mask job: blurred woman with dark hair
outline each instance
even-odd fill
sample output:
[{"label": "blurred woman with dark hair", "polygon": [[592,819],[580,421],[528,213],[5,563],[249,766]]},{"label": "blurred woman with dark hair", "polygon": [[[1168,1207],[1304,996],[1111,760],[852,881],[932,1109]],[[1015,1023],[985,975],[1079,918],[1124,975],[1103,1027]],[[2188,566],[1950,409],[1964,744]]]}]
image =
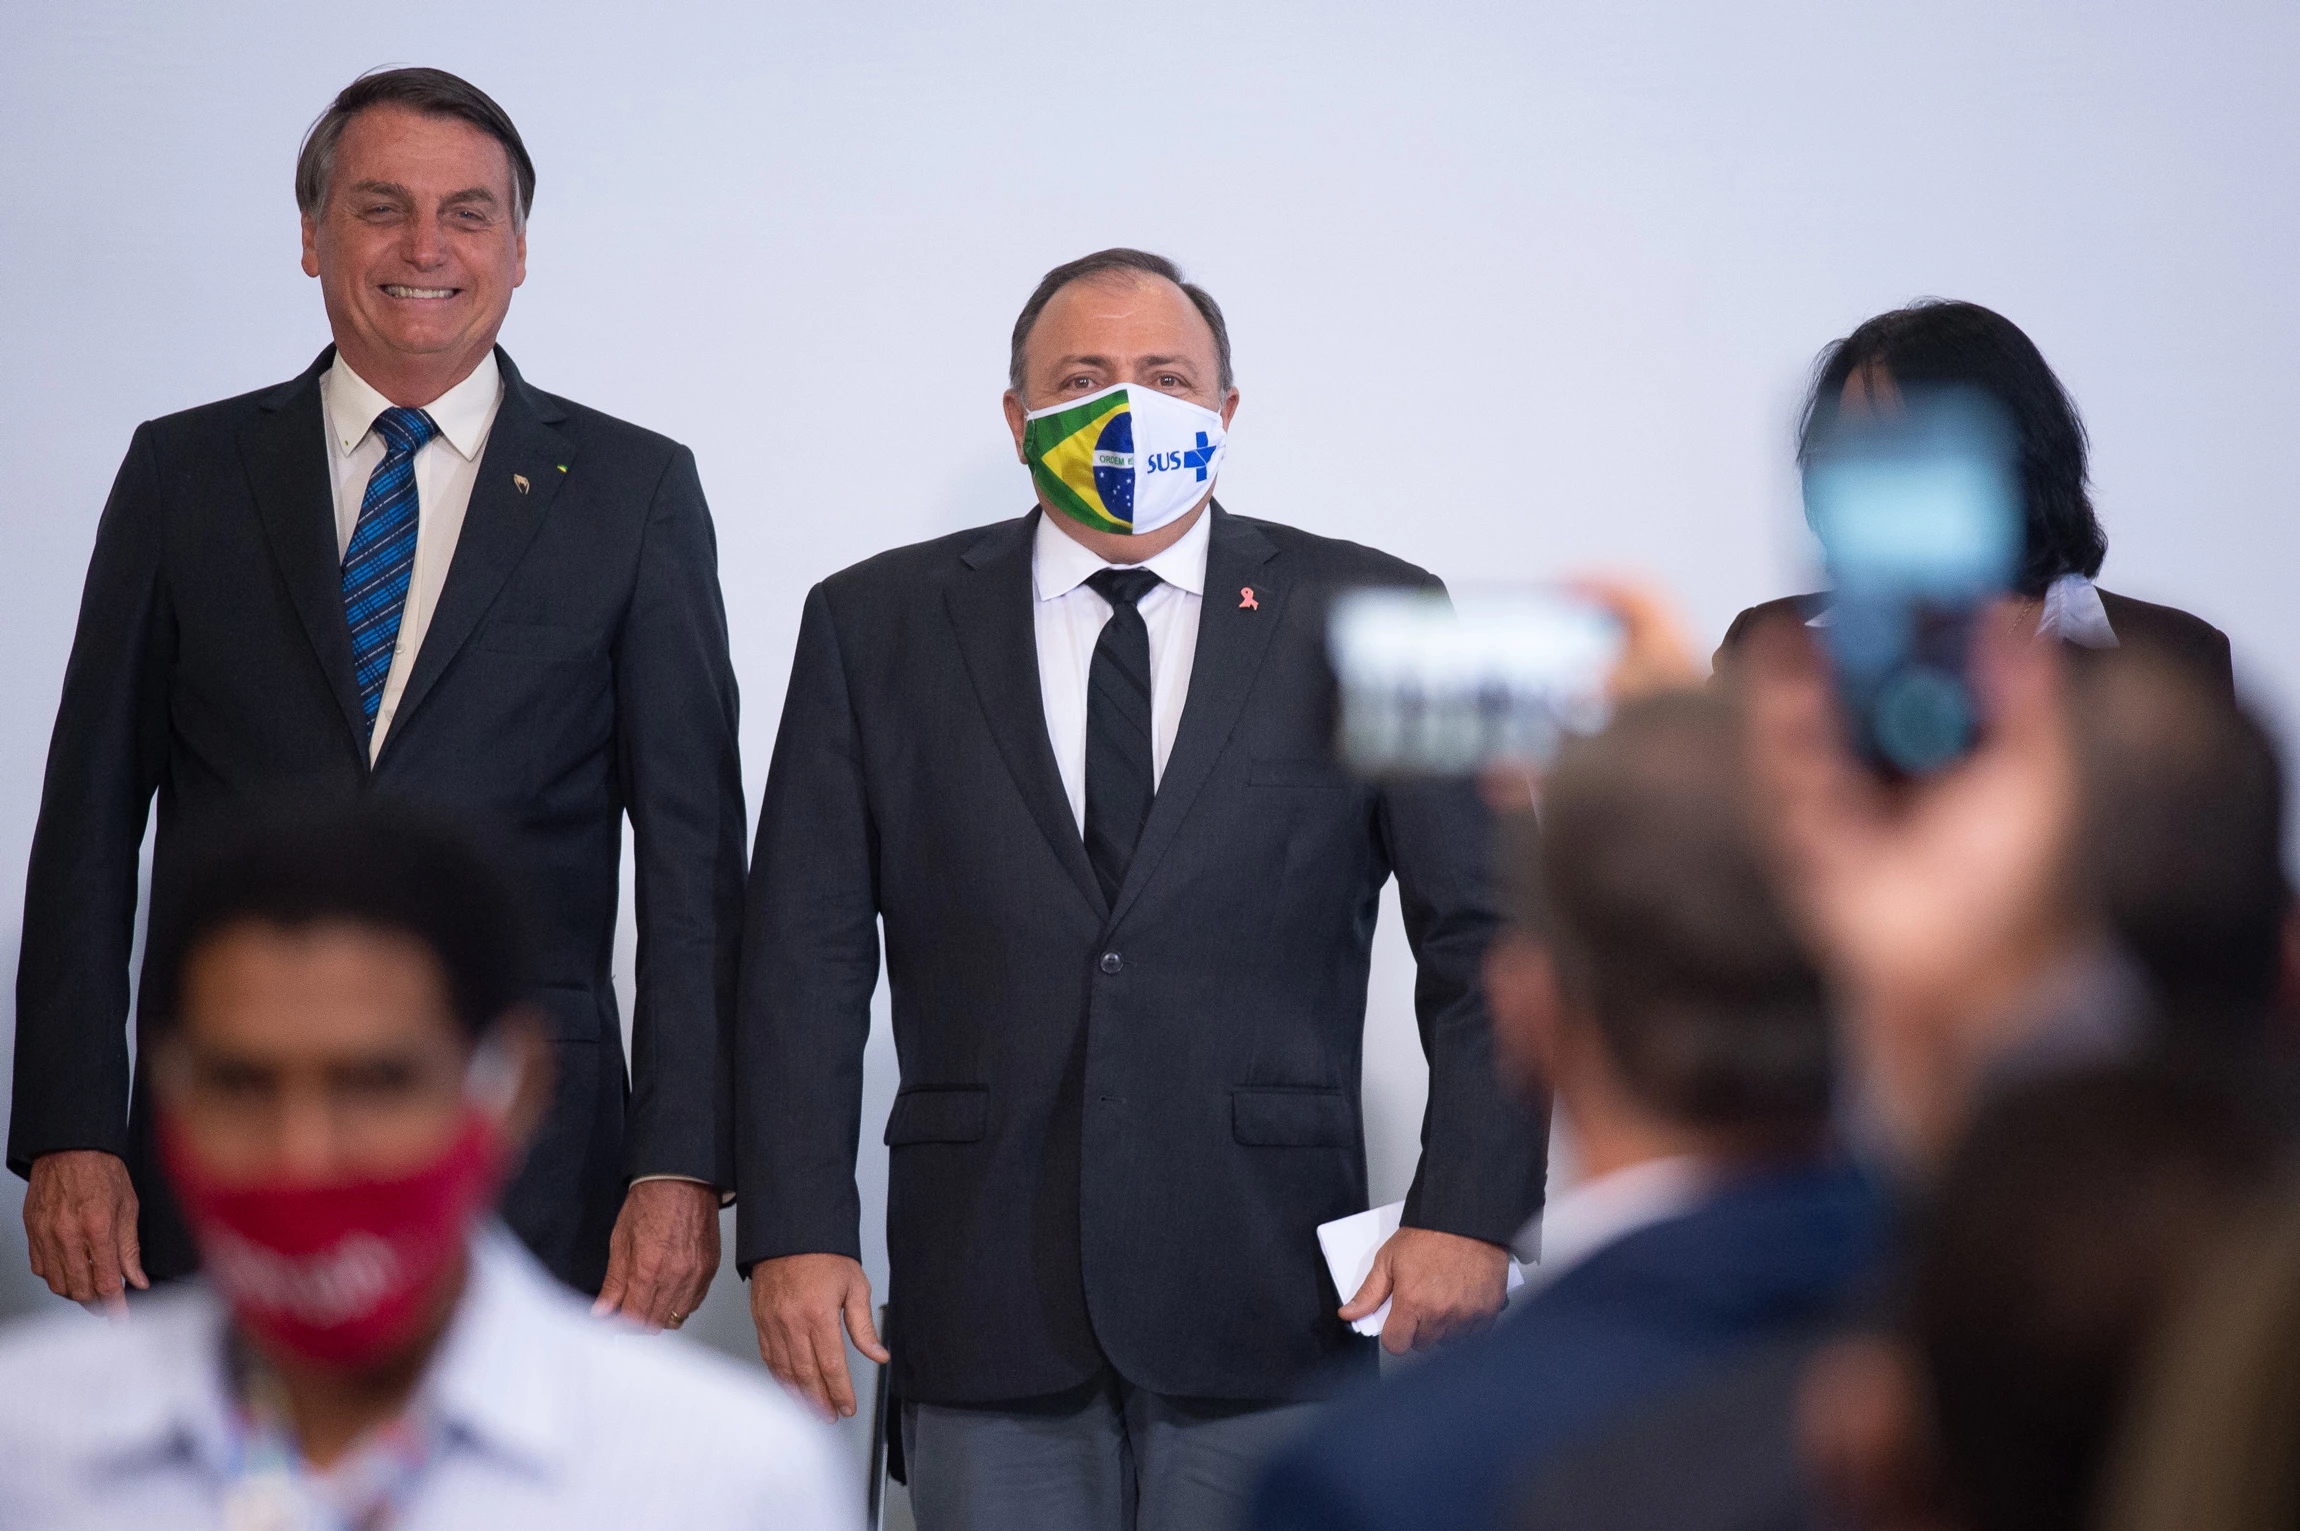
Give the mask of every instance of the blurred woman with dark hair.
[{"label": "blurred woman with dark hair", "polygon": [[[2084,649],[2142,648],[2203,669],[2233,692],[2229,640],[2214,626],[2188,613],[2100,590],[2094,583],[2108,547],[2087,490],[2087,438],[2075,406],[2033,342],[2008,319],[1974,303],[1928,299],[1872,318],[1823,353],[1798,433],[1801,464],[1843,408],[1887,407],[1904,386],[1959,386],[1979,389],[2003,407],[2017,434],[2026,519],[2025,553],[2015,577],[2015,594],[2037,609],[2037,630]],[[1743,611],[1732,623],[1717,654],[1720,671],[1755,625],[1785,614],[1818,623],[1827,605],[1826,594],[1781,598]]]}]

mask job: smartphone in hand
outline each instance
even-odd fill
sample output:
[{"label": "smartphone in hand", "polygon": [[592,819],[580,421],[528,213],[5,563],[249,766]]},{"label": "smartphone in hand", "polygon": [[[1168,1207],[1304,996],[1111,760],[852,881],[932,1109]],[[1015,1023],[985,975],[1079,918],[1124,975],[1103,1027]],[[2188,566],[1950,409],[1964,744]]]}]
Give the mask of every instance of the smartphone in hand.
[{"label": "smartphone in hand", "polygon": [[1883,775],[1909,778],[1936,772],[1971,752],[1988,720],[1970,676],[1976,626],[1985,609],[2007,592],[2020,557],[2024,523],[2016,447],[2009,423],[1991,399],[1967,390],[1909,390],[1885,411],[1836,418],[1807,457],[1803,485],[1807,519],[1819,539],[1834,588],[1833,602],[1818,623],[1834,669],[1841,707],[1856,751]]},{"label": "smartphone in hand", "polygon": [[1468,594],[1455,602],[1436,592],[1363,589],[1338,598],[1330,616],[1329,648],[1339,699],[1337,746],[1343,765],[1362,777],[1467,776],[1495,767],[1540,768],[1551,762],[1565,734],[1602,728],[1610,712],[1607,682],[1625,639],[1618,619],[1596,601],[1559,588]]}]

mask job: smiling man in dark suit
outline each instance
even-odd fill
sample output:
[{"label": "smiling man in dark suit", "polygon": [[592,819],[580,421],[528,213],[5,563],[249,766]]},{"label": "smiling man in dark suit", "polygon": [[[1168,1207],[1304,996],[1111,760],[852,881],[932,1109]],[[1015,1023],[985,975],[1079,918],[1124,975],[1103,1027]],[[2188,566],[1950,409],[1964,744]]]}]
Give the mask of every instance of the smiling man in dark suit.
[{"label": "smiling man in dark suit", "polygon": [[[676,1325],[698,1302],[718,1262],[717,1189],[732,1183],[727,1052],[739,931],[744,829],[732,675],[710,522],[691,454],[673,442],[535,389],[494,344],[524,267],[534,167],[503,109],[469,83],[432,69],[391,69],[355,80],[310,129],[296,169],[305,273],[319,279],[335,343],[295,381],[140,426],[101,520],[52,744],[26,893],[8,1164],[29,1179],[25,1210],[34,1268],[57,1293],[90,1303],[192,1268],[194,1252],[156,1171],[151,1119],[125,1036],[139,844],[158,795],[150,922],[168,930],[186,830],[284,800],[398,796],[450,811],[500,842],[529,887],[557,1080],[555,1100],[503,1204],[507,1220],[558,1276],[647,1322]],[[624,814],[636,832],[639,947],[633,1068],[627,1083],[610,971]],[[343,1080],[336,1107],[358,1113],[361,1081]]]},{"label": "smiling man in dark suit", "polygon": [[[885,554],[823,581],[807,600],[753,859],[738,1036],[739,1245],[765,1360],[828,1410],[854,1407],[840,1324],[876,1359],[855,1179],[863,1056],[883,924],[902,1086],[888,1124],[892,1343],[913,1508],[924,1527],[1196,1528],[1233,1519],[1254,1462],[1343,1360],[1373,1360],[1346,1323],[1394,1300],[1382,1342],[1398,1351],[1483,1322],[1503,1303],[1507,1242],[1539,1203],[1544,1143],[1538,1115],[1502,1097],[1477,970],[1494,928],[1485,813],[1467,784],[1379,787],[1350,780],[1332,764],[1322,656],[1327,595],[1350,585],[1435,585],[1428,574],[1370,549],[1231,514],[1211,498],[1236,392],[1221,310],[1160,256],[1111,249],[1049,272],[1015,325],[1005,412],[1040,502],[1024,517]],[[1315,1227],[1368,1205],[1359,1093],[1368,957],[1381,888],[1394,871],[1420,972],[1416,1004],[1431,1072],[1423,1155],[1403,1220],[1361,1292],[1336,1294],[1322,1268]]]}]

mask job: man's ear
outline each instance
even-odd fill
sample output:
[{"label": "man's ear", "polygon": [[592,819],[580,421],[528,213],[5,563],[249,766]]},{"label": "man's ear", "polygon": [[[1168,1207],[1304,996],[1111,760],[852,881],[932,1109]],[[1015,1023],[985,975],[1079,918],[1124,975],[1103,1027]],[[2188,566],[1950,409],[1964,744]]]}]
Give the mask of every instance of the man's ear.
[{"label": "man's ear", "polygon": [[318,277],[320,269],[316,246],[317,236],[317,222],[315,218],[307,217],[301,220],[301,268],[308,277]]},{"label": "man's ear", "polygon": [[1218,409],[1225,431],[1229,428],[1237,409],[1240,399],[1239,389],[1233,386],[1226,390]]},{"label": "man's ear", "polygon": [[503,1088],[480,1100],[481,1108],[494,1116],[503,1142],[515,1152],[523,1149],[540,1126],[551,1100],[555,1082],[554,1061],[539,1012],[525,1004],[508,1013],[495,1027],[484,1045],[499,1055]]},{"label": "man's ear", "polygon": [[1560,1039],[1562,1004],[1557,985],[1555,961],[1547,944],[1514,929],[1499,937],[1489,950],[1484,963],[1485,986],[1494,1026],[1498,1060],[1505,1077],[1526,1088],[1548,1087],[1554,1078]]},{"label": "man's ear", "polygon": [[1008,389],[1003,396],[1003,410],[1013,438],[1018,462],[1028,463],[1022,447],[1028,410],[1016,390]]}]

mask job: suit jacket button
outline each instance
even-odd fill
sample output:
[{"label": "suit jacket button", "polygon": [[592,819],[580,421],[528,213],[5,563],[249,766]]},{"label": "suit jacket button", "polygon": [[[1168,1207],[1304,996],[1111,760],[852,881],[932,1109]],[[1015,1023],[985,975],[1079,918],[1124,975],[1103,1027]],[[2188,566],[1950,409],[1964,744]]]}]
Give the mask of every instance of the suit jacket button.
[{"label": "suit jacket button", "polygon": [[1100,969],[1105,975],[1117,975],[1122,969],[1123,963],[1120,954],[1115,951],[1109,951],[1102,955],[1099,963]]}]

